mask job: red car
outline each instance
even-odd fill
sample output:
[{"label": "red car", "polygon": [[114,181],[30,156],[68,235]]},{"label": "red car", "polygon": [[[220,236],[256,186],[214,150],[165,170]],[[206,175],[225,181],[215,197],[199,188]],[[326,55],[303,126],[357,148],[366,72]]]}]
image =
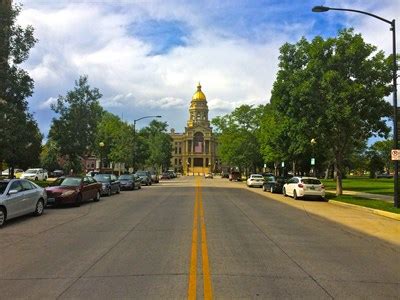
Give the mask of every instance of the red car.
[{"label": "red car", "polygon": [[61,178],[55,182],[59,185],[55,186],[47,187],[46,190],[48,198],[47,204],[51,205],[68,204],[73,204],[76,206],[80,206],[81,203],[90,200],[92,200],[96,202],[100,200],[100,196],[102,184],[97,182],[96,180],[91,177],[87,176],[73,176],[69,177]]}]

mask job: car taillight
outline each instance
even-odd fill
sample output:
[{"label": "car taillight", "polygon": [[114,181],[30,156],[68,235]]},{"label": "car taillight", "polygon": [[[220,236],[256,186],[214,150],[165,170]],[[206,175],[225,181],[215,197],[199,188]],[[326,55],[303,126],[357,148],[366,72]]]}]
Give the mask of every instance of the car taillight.
[{"label": "car taillight", "polygon": [[321,185],[321,189],[325,189],[324,185]]},{"label": "car taillight", "polygon": [[301,184],[298,184],[299,189],[300,188],[303,188],[304,186],[304,185],[300,183]]}]

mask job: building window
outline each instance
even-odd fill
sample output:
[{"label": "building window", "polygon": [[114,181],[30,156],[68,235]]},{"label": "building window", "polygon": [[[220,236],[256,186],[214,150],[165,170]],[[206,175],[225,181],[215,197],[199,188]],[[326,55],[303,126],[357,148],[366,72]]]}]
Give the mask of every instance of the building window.
[{"label": "building window", "polygon": [[182,152],[181,150],[183,149],[180,147],[178,149],[179,154],[183,153]]},{"label": "building window", "polygon": [[175,157],[175,165],[177,165],[177,159]]},{"label": "building window", "polygon": [[196,132],[194,136],[194,152],[197,153],[203,153],[204,142],[204,138],[203,133],[199,132]]},{"label": "building window", "polygon": [[175,147],[175,154],[177,154],[177,147]]}]

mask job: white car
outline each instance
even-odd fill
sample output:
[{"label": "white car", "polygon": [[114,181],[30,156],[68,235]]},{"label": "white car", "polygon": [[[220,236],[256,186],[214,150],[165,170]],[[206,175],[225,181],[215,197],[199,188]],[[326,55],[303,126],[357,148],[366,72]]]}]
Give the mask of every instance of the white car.
[{"label": "white car", "polygon": [[323,184],[322,184],[320,180],[314,177],[292,177],[283,187],[283,196],[292,196],[296,200],[301,197],[305,197],[307,196],[312,197],[316,197],[320,198],[325,199],[325,188]]},{"label": "white car", "polygon": [[262,175],[258,174],[251,174],[249,178],[247,179],[246,183],[248,187],[262,187],[264,182],[264,177]]},{"label": "white car", "polygon": [[38,180],[42,180],[40,181],[47,180],[48,176],[48,174],[46,170],[41,168],[33,168],[25,171],[21,176],[21,178],[23,178],[37,181]]}]

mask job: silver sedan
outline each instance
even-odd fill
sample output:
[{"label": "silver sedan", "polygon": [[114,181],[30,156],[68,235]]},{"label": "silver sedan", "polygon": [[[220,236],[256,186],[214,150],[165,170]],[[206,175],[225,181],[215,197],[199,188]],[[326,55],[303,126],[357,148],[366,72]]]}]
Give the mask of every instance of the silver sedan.
[{"label": "silver sedan", "polygon": [[33,213],[33,214],[38,216],[42,214],[47,202],[47,195],[45,190],[31,181],[23,179],[13,179],[11,180],[0,180],[0,228],[4,225],[7,220],[27,214]]}]

